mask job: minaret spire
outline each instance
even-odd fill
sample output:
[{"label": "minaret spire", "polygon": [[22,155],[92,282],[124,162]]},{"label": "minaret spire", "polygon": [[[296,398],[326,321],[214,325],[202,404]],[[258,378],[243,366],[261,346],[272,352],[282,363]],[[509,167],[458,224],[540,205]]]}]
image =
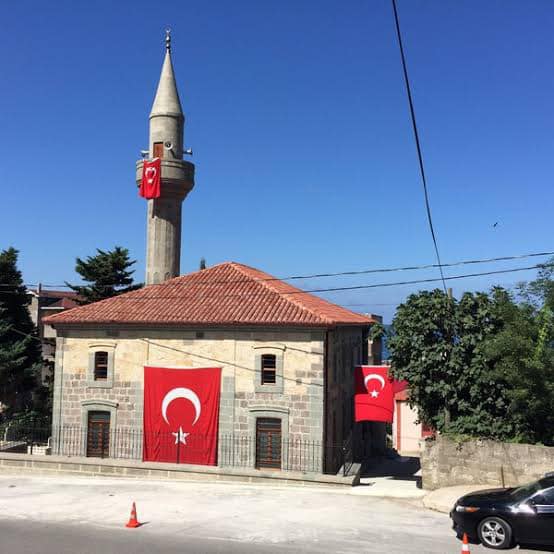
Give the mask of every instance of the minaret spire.
[{"label": "minaret spire", "polygon": [[171,37],[169,28],[166,32],[165,45],[166,43],[166,52],[158,85],[150,116],[150,118],[157,116],[172,116],[180,118],[184,118],[176,82],[171,55]]},{"label": "minaret spire", "polygon": [[[171,32],[167,28],[165,39],[165,56],[155,97],[149,118],[150,124],[148,158],[161,158],[161,194],[159,198],[148,200],[146,274],[146,284],[159,283],[180,274],[181,226],[181,209],[183,200],[194,185],[194,165],[183,158],[184,123],[185,119],[178,92],[171,55]],[[137,166],[137,183],[141,181],[143,161],[138,161]]]}]

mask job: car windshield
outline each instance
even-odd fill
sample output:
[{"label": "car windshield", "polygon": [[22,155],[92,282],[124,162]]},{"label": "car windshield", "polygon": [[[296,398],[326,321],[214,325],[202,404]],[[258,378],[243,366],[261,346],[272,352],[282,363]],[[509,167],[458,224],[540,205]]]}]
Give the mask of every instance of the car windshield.
[{"label": "car windshield", "polygon": [[515,488],[511,491],[510,490],[510,495],[519,500],[521,500],[532,495],[541,490],[540,482],[536,481],[531,483]]}]

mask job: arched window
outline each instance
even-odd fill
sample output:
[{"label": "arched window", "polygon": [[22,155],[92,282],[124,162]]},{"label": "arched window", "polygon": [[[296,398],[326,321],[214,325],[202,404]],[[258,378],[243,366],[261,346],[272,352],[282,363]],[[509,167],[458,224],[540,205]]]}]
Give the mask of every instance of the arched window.
[{"label": "arched window", "polygon": [[108,352],[104,351],[96,351],[94,354],[94,381],[103,381],[107,380],[108,372]]},{"label": "arched window", "polygon": [[261,385],[276,385],[276,356],[273,354],[263,354],[261,357]]}]

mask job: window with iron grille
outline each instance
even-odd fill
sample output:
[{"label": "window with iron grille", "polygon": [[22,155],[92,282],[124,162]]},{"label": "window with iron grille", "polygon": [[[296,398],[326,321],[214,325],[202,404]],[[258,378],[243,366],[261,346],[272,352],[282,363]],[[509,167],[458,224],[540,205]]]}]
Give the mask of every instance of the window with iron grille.
[{"label": "window with iron grille", "polygon": [[272,354],[265,354],[261,356],[261,381],[262,385],[269,384],[267,385],[272,385],[276,384],[276,356]]},{"label": "window with iron grille", "polygon": [[108,373],[108,352],[102,351],[97,351],[94,355],[94,380],[106,380]]}]

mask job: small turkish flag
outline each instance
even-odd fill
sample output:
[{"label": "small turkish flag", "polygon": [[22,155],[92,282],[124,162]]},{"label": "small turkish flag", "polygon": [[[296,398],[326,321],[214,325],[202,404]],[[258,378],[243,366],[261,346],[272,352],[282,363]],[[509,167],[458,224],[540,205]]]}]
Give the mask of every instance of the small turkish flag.
[{"label": "small turkish flag", "polygon": [[358,366],[355,371],[355,388],[354,403],[355,421],[373,421],[392,422],[394,408],[393,401],[394,389],[393,382],[388,375],[388,366]]},{"label": "small turkish flag", "polygon": [[143,163],[143,172],[139,192],[140,196],[146,199],[152,199],[160,197],[161,191],[161,162],[160,158],[155,158],[150,161],[145,160]]},{"label": "small turkish flag", "polygon": [[143,461],[151,461],[210,465],[217,465],[217,455],[221,368],[179,369],[144,367],[144,440]]}]

